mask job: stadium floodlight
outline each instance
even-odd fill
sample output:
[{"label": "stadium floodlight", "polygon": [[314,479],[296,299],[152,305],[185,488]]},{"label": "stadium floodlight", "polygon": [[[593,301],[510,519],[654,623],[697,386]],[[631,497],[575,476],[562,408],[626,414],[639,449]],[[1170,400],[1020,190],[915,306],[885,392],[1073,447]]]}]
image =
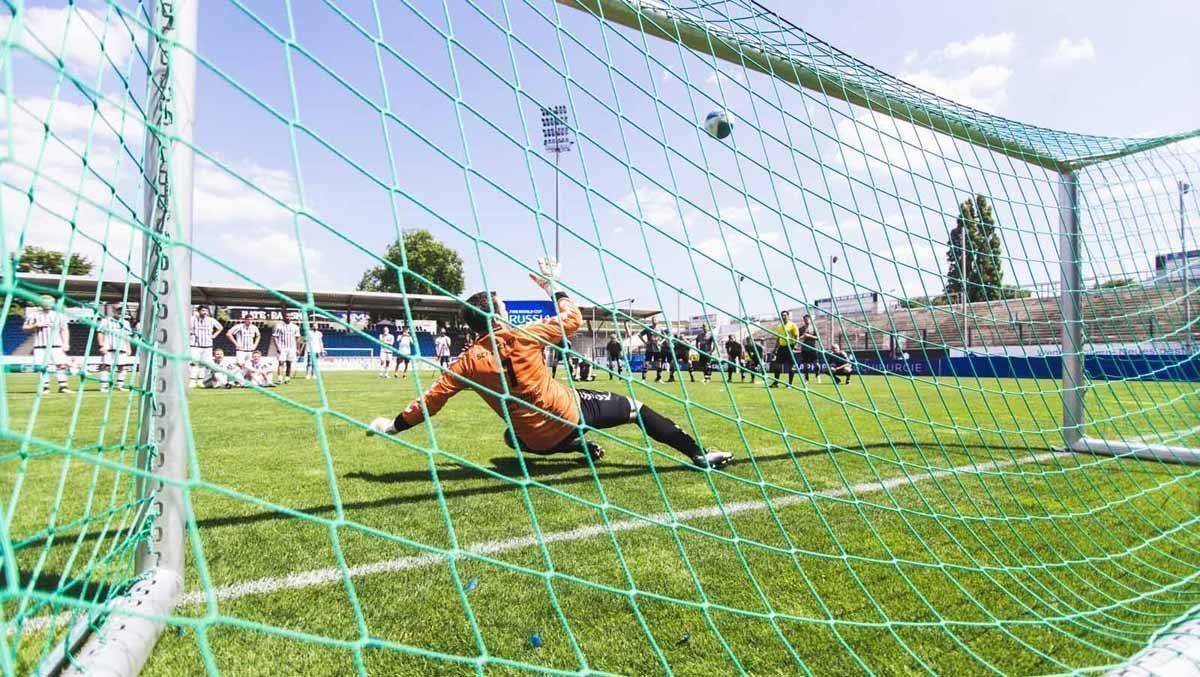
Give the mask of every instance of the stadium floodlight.
[{"label": "stadium floodlight", "polygon": [[560,254],[559,237],[560,230],[559,219],[559,162],[561,154],[569,152],[574,144],[569,124],[569,113],[566,105],[558,104],[550,107],[541,107],[541,116],[544,148],[546,152],[553,154],[555,159],[555,177],[554,208],[555,230],[555,260],[561,260]]}]

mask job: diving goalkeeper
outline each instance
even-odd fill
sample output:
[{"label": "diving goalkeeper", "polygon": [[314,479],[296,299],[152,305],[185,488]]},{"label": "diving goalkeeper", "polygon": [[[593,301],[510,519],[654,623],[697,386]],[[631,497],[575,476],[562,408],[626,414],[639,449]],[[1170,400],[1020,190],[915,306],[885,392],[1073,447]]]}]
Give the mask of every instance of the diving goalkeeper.
[{"label": "diving goalkeeper", "polygon": [[[412,401],[396,418],[376,418],[371,424],[372,432],[389,435],[408,430],[439,411],[451,397],[468,387],[475,390],[502,419],[506,411],[513,428],[503,436],[507,444],[535,454],[586,453],[594,462],[604,458],[604,449],[593,441],[582,439],[581,430],[610,428],[627,424],[640,424],[650,438],[683,453],[697,466],[720,468],[733,458],[729,452],[702,449],[696,440],[667,418],[647,406],[618,393],[571,388],[551,377],[542,352],[547,344],[554,344],[575,333],[583,321],[575,302],[563,292],[555,292],[557,263],[539,259],[541,274],[530,277],[556,300],[558,316],[517,327],[508,324],[504,302],[497,293],[479,292],[468,298],[463,313],[465,323],[480,336],[417,400]],[[506,381],[511,398],[504,400],[493,393],[504,393]]]}]

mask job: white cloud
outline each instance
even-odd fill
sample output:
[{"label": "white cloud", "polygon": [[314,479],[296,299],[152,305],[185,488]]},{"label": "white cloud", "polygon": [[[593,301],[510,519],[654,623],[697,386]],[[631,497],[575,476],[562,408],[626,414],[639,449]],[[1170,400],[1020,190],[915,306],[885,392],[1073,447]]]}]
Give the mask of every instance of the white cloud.
[{"label": "white cloud", "polygon": [[[81,8],[72,4],[61,8],[31,7],[24,11],[15,25],[12,15],[0,16],[0,33],[7,34],[12,31],[17,43],[26,50],[44,59],[55,60],[60,57],[69,65],[87,72],[94,72],[102,65],[110,62],[123,72],[136,44],[144,44],[144,33],[132,22],[122,21],[113,10],[103,14],[98,11]],[[130,34],[131,29],[137,32]]]},{"label": "white cloud", "polygon": [[1064,36],[1057,42],[1053,53],[1046,57],[1045,62],[1062,65],[1094,60],[1096,55],[1094,46],[1090,38],[1085,37],[1075,40]]},{"label": "white cloud", "polygon": [[696,249],[719,262],[724,263],[748,250],[753,243],[761,247],[764,244],[777,244],[782,238],[782,234],[776,231],[763,232],[757,241],[732,233],[727,234],[724,240],[719,236],[706,238],[695,245]]},{"label": "white cloud", "polygon": [[234,223],[248,225],[259,225],[289,220],[293,213],[262,193],[291,206],[295,201],[294,180],[289,172],[262,167],[254,163],[236,163],[230,167],[242,180],[201,157],[196,157],[194,219],[198,225],[221,225]]},{"label": "white cloud", "polygon": [[620,198],[618,204],[636,217],[640,214],[643,221],[665,231],[678,231],[694,221],[695,215],[682,201],[677,201],[675,196],[655,186],[642,186]]},{"label": "white cloud", "polygon": [[977,109],[994,112],[1001,108],[1007,97],[1007,85],[1013,72],[1009,67],[997,64],[988,64],[976,67],[961,77],[949,77],[937,74],[927,69],[919,71],[901,74],[901,78],[912,84],[951,100]]},{"label": "white cloud", "polygon": [[950,42],[938,52],[947,59],[969,59],[992,60],[1007,58],[1012,54],[1015,44],[1015,35],[1012,31],[992,34],[980,34],[965,42],[958,41]]}]

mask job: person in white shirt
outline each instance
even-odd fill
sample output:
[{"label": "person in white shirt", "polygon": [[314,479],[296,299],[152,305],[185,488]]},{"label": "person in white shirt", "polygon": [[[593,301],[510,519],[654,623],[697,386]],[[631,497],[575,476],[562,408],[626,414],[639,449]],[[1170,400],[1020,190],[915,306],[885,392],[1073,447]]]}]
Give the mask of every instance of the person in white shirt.
[{"label": "person in white shirt", "polygon": [[381,344],[379,370],[376,378],[389,378],[389,368],[391,367],[394,357],[396,338],[390,331],[387,325],[383,325],[379,336],[379,340]]},{"label": "person in white shirt", "polygon": [[190,387],[196,387],[207,378],[208,369],[201,364],[201,360],[209,362],[213,362],[213,341],[225,328],[211,315],[208,306],[199,306],[191,319],[190,334],[190,344],[192,361],[190,372]]},{"label": "person in white shirt", "polygon": [[451,354],[451,339],[446,333],[444,327],[439,333],[434,342],[435,346],[435,353],[438,359],[439,365],[444,368],[449,366]]},{"label": "person in white shirt", "polygon": [[114,371],[116,376],[117,391],[126,391],[125,383],[128,369],[131,363],[132,351],[131,344],[132,326],[119,307],[112,306],[97,326],[99,342],[102,354],[100,368],[100,392],[109,391]]},{"label": "person in white shirt", "polygon": [[233,326],[228,330],[227,335],[234,345],[236,358],[239,364],[245,364],[258,349],[261,333],[258,327],[252,323],[251,318],[247,315],[242,317],[242,322]]},{"label": "person in white shirt", "polygon": [[395,369],[396,373],[400,374],[406,379],[413,350],[413,341],[407,328],[402,328],[400,335],[397,341],[398,347],[398,353],[396,357]]},{"label": "person in white shirt", "polygon": [[294,322],[294,317],[290,314],[286,314],[283,322],[275,327],[272,336],[272,341],[275,347],[281,373],[277,373],[277,378],[280,383],[290,382],[292,374],[292,365],[297,359],[297,342],[300,331],[299,325]]},{"label": "person in white shirt", "polygon": [[262,387],[275,387],[273,362],[264,357],[260,350],[253,350],[250,358],[243,365],[243,376],[248,383]]},{"label": "person in white shirt", "polygon": [[59,393],[71,393],[67,381],[70,365],[65,349],[69,344],[68,317],[54,309],[54,300],[52,296],[44,295],[40,297],[41,306],[30,306],[26,308],[25,318],[22,327],[25,332],[33,334],[35,368],[44,375],[40,378],[40,391],[45,394],[49,389],[49,383],[45,375],[53,366]]},{"label": "person in white shirt", "polygon": [[324,353],[323,338],[323,333],[315,327],[311,327],[307,333],[307,338],[305,342],[305,378],[310,379],[316,377],[316,367],[317,363]]},{"label": "person in white shirt", "polygon": [[206,376],[200,385],[205,388],[230,388],[243,385],[238,380],[238,375],[241,370],[235,359],[226,356],[222,349],[218,348],[213,350],[211,361],[215,368],[207,369]]}]

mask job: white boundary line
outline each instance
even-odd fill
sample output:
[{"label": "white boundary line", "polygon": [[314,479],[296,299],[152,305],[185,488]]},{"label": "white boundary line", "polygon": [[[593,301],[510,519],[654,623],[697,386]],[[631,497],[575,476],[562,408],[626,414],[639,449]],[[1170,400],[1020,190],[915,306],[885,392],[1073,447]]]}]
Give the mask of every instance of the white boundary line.
[{"label": "white boundary line", "polygon": [[[892,478],[879,482],[865,482],[842,488],[824,490],[808,494],[794,494],[771,500],[771,505],[780,508],[807,502],[814,497],[835,498],[873,493],[957,474],[994,470],[1026,463],[1040,463],[1065,453],[1061,452],[1046,452],[1021,459],[967,464],[937,471]],[[336,566],[275,577],[268,577],[216,588],[210,591],[193,591],[180,596],[179,606],[199,606],[211,598],[222,601],[341,582],[344,571]],[[626,519],[605,524],[542,534],[541,542],[552,543],[576,541],[615,532],[633,531],[653,527],[669,527],[673,521],[669,513],[656,513],[640,519]],[[347,568],[346,572],[350,578],[422,568],[447,561],[445,554],[431,553],[374,562]],[[674,522],[678,523],[767,509],[766,501],[743,501],[728,504],[675,512]],[[535,535],[483,542],[464,548],[466,552],[488,556],[535,546],[540,541]],[[22,632],[38,631],[68,620],[72,614],[64,612],[56,615],[31,618],[22,624]],[[8,635],[16,631],[10,626]]]}]

